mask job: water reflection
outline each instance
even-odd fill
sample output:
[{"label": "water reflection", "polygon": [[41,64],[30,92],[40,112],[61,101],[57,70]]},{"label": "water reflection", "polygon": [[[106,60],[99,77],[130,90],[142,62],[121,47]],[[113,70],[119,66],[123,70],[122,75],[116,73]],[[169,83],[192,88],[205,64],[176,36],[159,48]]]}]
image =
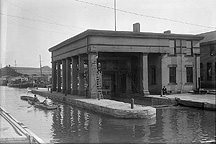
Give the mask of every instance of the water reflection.
[{"label": "water reflection", "polygon": [[[66,105],[62,105],[53,115],[53,119],[52,128],[54,142],[76,142],[74,143],[83,142],[97,143],[102,142],[127,142],[131,141],[132,142],[139,137],[150,133],[149,124],[153,124],[156,122],[155,119],[151,120],[145,119],[139,120],[127,119],[129,120],[122,119],[118,119],[111,117],[100,115],[84,110],[74,107]],[[64,137],[64,140],[61,138]]]},{"label": "water reflection", "polygon": [[175,108],[169,109],[171,108],[159,109],[158,108],[156,116],[157,115],[156,119],[157,121],[156,125],[150,128],[151,134],[149,137],[149,141],[153,142],[166,143],[182,143],[199,142],[204,139],[209,140],[210,140],[214,139],[215,131],[215,112],[211,111],[198,110],[198,109],[185,108],[179,107],[180,108]]},{"label": "water reflection", "polygon": [[66,105],[62,105],[53,115],[52,129],[54,142],[72,142],[77,143],[81,142],[100,143],[112,143],[117,142],[122,143],[127,142],[138,142],[136,143],[144,142],[167,143],[181,143],[196,142],[200,141],[204,139],[206,140],[213,139],[215,134],[215,113],[211,111],[207,111],[187,108],[169,108],[157,109],[157,111],[155,119],[144,119],[140,120],[124,119],[117,119],[112,117],[101,115],[96,114],[88,111]]},{"label": "water reflection", "polygon": [[[215,111],[209,111],[190,108],[180,107],[165,108],[157,109],[156,116],[152,119],[141,119],[137,120],[127,119],[118,119],[104,115],[99,114],[86,110],[63,104],[60,105],[59,109],[49,111],[33,107],[27,108],[30,106],[26,101],[20,100],[20,96],[26,94],[26,90],[10,88],[8,87],[0,87],[0,105],[13,115],[18,120],[22,122],[47,143],[113,143],[189,143],[193,142],[197,143],[202,140],[210,140],[214,139],[215,133]],[[37,96],[42,100],[45,98]]]}]

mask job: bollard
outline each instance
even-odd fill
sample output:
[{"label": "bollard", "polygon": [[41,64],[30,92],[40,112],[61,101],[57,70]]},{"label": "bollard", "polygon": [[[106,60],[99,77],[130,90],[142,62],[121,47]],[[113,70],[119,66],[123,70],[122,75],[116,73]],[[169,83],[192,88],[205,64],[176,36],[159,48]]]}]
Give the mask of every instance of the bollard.
[{"label": "bollard", "polygon": [[161,89],[161,96],[160,94],[161,98],[163,95],[163,91]]},{"label": "bollard", "polygon": [[131,98],[131,109],[135,108],[134,107],[134,100],[135,99]]}]

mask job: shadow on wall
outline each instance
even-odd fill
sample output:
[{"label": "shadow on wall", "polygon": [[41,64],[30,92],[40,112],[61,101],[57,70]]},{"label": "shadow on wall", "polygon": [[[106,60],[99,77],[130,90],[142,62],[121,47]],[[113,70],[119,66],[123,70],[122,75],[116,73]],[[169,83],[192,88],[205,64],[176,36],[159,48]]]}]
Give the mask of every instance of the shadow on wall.
[{"label": "shadow on wall", "polygon": [[216,80],[215,82],[213,81],[202,81],[201,84],[201,88],[215,89],[216,89]]}]

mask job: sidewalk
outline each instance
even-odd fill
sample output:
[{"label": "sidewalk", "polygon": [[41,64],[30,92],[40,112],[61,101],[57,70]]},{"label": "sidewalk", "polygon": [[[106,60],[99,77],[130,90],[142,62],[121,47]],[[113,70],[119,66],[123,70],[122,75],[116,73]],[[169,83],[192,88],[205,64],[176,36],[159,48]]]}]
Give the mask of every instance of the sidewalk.
[{"label": "sidewalk", "polygon": [[210,94],[198,94],[184,93],[185,94],[180,94],[166,95],[166,97],[171,98],[175,98],[175,97],[179,98],[183,100],[186,100],[198,102],[205,102],[211,104],[215,104],[216,102],[216,95]]},{"label": "sidewalk", "polygon": [[68,94],[66,97],[63,93],[52,92],[52,93],[46,89],[39,89],[37,90],[32,90],[33,95],[34,94],[37,94],[41,96],[48,97],[51,99],[66,103],[72,105],[86,109],[96,112],[112,116],[118,118],[126,118],[124,119],[130,118],[128,119],[146,118],[151,119],[155,117],[156,115],[156,109],[150,106],[143,106],[134,104],[133,106],[134,106],[132,110],[131,105],[132,104],[117,101],[113,100],[106,99],[102,99],[98,100],[99,99],[93,99],[87,98],[84,96],[80,96]]},{"label": "sidewalk", "polygon": [[[183,94],[176,94],[166,95],[162,97],[159,95],[150,95],[138,98],[137,100],[137,97],[133,98],[135,99],[135,104],[138,100],[139,102],[139,105],[142,105],[142,101],[149,101],[151,102],[151,106],[154,107],[168,106],[179,105],[190,107],[198,108],[208,110],[216,110],[216,95],[212,94],[199,94],[185,93]],[[51,93],[45,88],[41,89],[41,87],[39,90],[35,90],[36,94],[41,93],[38,95],[46,96],[50,96],[55,95],[55,99],[62,101],[61,99],[65,98],[65,96],[63,93],[59,93],[55,92]],[[91,101],[84,96],[71,95],[67,95],[67,98],[72,99],[80,99],[78,100],[84,99],[89,102]],[[130,98],[128,102],[127,103],[126,101],[127,105],[128,106],[120,108],[127,110],[130,106],[130,104],[128,104],[129,101],[130,103]],[[95,103],[99,105],[99,101],[97,99],[92,101],[96,101]],[[106,101],[102,100],[100,102],[104,101],[104,103],[100,105],[102,105],[106,105]],[[118,108],[118,104],[113,104],[117,106]],[[116,109],[115,107],[112,108]],[[124,98],[127,99],[129,98]]]},{"label": "sidewalk", "polygon": [[185,93],[183,94],[176,94],[166,95],[162,97],[159,95],[151,95],[150,97],[156,98],[159,99],[172,99],[176,100],[177,104],[179,105],[198,108],[209,110],[216,110],[216,95],[210,94],[195,94],[189,93]]}]

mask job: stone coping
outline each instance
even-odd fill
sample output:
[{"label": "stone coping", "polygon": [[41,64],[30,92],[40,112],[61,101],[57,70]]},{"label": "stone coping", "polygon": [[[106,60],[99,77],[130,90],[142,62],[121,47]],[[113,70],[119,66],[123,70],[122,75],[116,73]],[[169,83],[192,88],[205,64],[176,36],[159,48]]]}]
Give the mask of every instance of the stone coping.
[{"label": "stone coping", "polygon": [[154,108],[150,106],[146,106],[136,105],[134,103],[134,107],[135,108],[131,109],[131,104],[117,101],[113,100],[105,99],[99,99],[101,100],[95,99],[89,99],[84,97],[73,95],[69,95],[65,96],[64,94],[55,92],[51,93],[48,91],[32,90],[32,93],[40,95],[46,97],[46,96],[52,99],[63,102],[69,104],[96,112],[112,116],[118,118],[132,119],[147,118],[152,118],[156,116],[156,108]]}]

